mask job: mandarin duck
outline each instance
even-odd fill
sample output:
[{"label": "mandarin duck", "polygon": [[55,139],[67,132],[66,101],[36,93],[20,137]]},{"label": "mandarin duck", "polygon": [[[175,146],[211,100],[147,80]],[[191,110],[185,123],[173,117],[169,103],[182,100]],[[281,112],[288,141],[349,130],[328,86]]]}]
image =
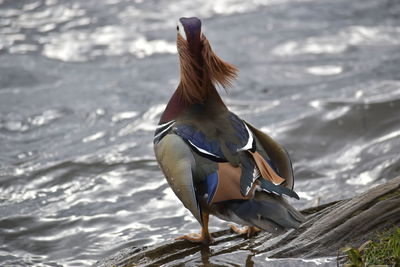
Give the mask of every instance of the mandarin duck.
[{"label": "mandarin duck", "polygon": [[231,86],[237,74],[237,68],[222,60],[213,52],[207,39],[201,30],[201,20],[194,18],[180,18],[177,27],[177,46],[180,64],[180,82],[162,114],[154,135],[154,147],[156,158],[170,186],[176,195],[202,226],[201,234],[189,234],[177,238],[195,242],[210,243],[212,239],[208,229],[209,215],[213,215],[227,221],[243,225],[243,228],[231,225],[235,232],[250,236],[261,230],[278,233],[290,228],[297,228],[305,218],[284,199],[282,195],[300,199],[293,189],[294,177],[290,159],[284,148],[267,135],[228,110],[216,89],[219,84],[224,88]]}]

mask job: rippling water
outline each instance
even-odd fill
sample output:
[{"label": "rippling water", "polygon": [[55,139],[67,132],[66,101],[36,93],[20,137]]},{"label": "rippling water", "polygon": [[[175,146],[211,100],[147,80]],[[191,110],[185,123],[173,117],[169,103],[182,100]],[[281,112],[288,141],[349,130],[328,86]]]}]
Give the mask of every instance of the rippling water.
[{"label": "rippling water", "polygon": [[[241,70],[238,82],[228,95],[221,93],[231,109],[244,118],[266,131],[287,147],[292,157],[297,178],[295,188],[302,199],[294,204],[299,208],[349,197],[400,174],[400,3],[395,0],[337,0],[255,0],[249,1],[227,0],[192,1],[174,0],[73,0],[69,1],[49,0],[27,1],[0,0],[0,266],[87,266],[126,247],[149,245],[175,237],[182,231],[198,231],[198,225],[177,200],[159,171],[152,150],[152,135],[159,116],[178,82],[178,63],[175,45],[175,21],[183,15],[196,15],[203,18],[206,33],[216,52]],[[227,225],[223,222],[213,220],[211,231]]]}]

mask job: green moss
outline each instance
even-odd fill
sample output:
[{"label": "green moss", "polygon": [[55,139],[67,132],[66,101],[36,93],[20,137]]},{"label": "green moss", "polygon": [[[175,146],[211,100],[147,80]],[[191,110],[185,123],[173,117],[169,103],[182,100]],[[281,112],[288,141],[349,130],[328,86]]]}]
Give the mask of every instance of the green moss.
[{"label": "green moss", "polygon": [[400,267],[400,227],[395,227],[377,235],[376,241],[368,241],[359,248],[346,247],[341,250],[346,254],[347,260],[345,266],[350,267],[378,266],[389,266]]}]

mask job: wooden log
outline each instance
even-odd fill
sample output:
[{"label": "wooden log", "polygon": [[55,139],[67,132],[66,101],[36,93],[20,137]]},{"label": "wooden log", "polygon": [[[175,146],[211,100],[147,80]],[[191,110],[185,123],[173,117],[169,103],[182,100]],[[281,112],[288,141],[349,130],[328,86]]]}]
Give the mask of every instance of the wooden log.
[{"label": "wooden log", "polygon": [[273,236],[269,233],[263,232],[256,236],[248,239],[233,233],[229,229],[213,233],[216,242],[208,246],[192,244],[185,240],[164,242],[155,246],[144,248],[134,248],[126,249],[109,258],[97,262],[96,266],[114,266],[118,267],[137,266],[178,266],[184,263],[188,266],[192,266],[212,264],[228,265],[234,263],[243,266],[251,266],[255,263],[262,263],[267,258],[308,258],[336,256],[339,249],[348,245],[357,247],[366,241],[373,238],[377,232],[400,225],[400,176],[350,199],[334,202],[302,211],[307,217],[307,221],[297,229],[289,231],[279,236]]}]

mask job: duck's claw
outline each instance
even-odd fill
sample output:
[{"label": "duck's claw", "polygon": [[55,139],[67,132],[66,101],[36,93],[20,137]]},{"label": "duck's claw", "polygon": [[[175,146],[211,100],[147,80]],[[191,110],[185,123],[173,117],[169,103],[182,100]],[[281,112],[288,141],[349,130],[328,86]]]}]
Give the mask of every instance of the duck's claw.
[{"label": "duck's claw", "polygon": [[196,233],[192,233],[175,238],[175,240],[180,240],[184,239],[189,241],[193,243],[198,243],[209,244],[213,242],[213,240],[208,230],[208,228],[209,214],[207,213],[202,212],[201,217],[202,215],[203,226],[201,230],[201,234]]},{"label": "duck's claw", "polygon": [[208,244],[212,242],[213,240],[209,233],[207,236],[202,230],[202,234],[194,233],[192,233],[175,238],[175,240],[187,240],[193,243],[199,243]]},{"label": "duck's claw", "polygon": [[236,233],[241,235],[246,234],[247,237],[251,237],[255,235],[258,232],[262,230],[254,226],[245,226],[241,228],[237,227],[236,225],[230,224],[229,223],[230,228]]}]

